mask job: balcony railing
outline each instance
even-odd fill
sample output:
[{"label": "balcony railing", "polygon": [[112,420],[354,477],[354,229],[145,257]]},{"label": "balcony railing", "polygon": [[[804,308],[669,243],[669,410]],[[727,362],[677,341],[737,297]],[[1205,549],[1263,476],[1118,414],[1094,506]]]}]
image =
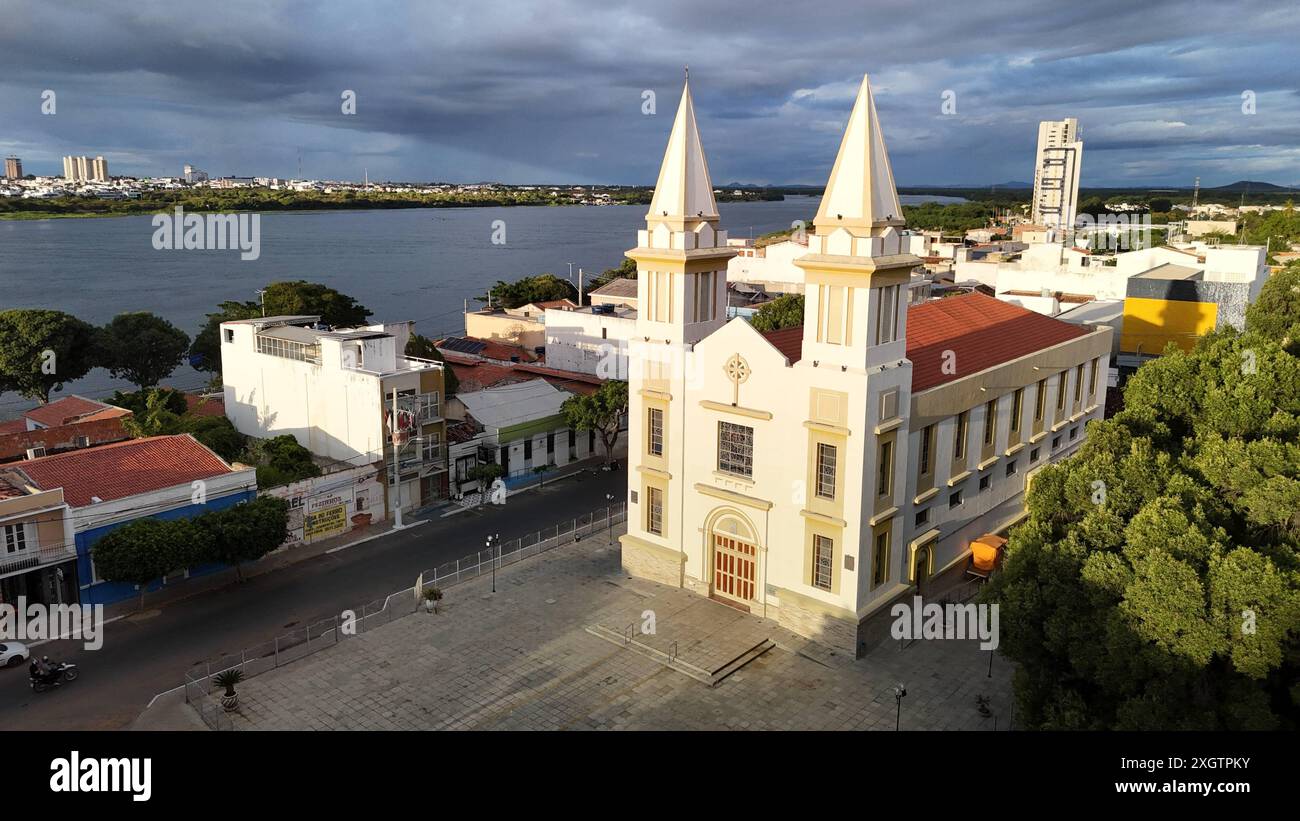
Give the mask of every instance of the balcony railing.
[{"label": "balcony railing", "polygon": [[75,546],[54,545],[31,548],[9,553],[0,553],[0,572],[6,572],[31,569],[72,559],[76,557]]}]

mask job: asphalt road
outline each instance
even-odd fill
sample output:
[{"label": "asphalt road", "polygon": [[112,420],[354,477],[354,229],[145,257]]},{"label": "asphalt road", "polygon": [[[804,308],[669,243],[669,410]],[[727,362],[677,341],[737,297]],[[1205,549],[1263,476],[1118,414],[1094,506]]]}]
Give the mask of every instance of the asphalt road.
[{"label": "asphalt road", "polygon": [[45,694],[35,695],[28,685],[26,667],[0,670],[0,729],[121,729],[130,723],[157,693],[182,684],[185,670],[207,659],[239,651],[310,623],[410,586],[420,572],[482,550],[487,533],[499,533],[505,542],[607,506],[606,493],[625,500],[626,476],[621,471],[556,480],[553,485],[512,496],[504,506],[490,506],[431,522],[331,554],[324,555],[106,625],[102,649],[87,652],[78,641],[60,641],[37,647],[36,652],[80,665],[81,679]]}]

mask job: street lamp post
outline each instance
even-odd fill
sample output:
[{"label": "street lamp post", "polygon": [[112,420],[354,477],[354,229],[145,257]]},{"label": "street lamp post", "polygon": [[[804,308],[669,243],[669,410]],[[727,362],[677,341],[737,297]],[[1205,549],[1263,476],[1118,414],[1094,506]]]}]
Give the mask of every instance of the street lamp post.
[{"label": "street lamp post", "polygon": [[896,731],[900,730],[901,720],[901,702],[907,693],[905,686],[900,682],[894,689],[894,694],[897,706],[896,713]]},{"label": "street lamp post", "polygon": [[[496,557],[499,547],[499,535],[489,535],[486,540],[486,545],[489,551],[492,564],[492,592],[496,594]],[[498,545],[494,550],[494,544]]]},{"label": "street lamp post", "polygon": [[607,540],[612,544],[612,506],[613,502],[616,497],[612,494],[606,493],[607,504]]}]

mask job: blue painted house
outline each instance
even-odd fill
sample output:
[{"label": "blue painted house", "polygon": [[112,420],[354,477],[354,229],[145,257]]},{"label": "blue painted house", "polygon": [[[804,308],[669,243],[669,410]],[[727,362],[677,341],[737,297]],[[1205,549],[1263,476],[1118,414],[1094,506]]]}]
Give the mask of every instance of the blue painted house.
[{"label": "blue painted house", "polygon": [[[208,511],[229,507],[257,497],[256,473],[253,468],[235,469],[188,434],[137,439],[44,457],[6,466],[11,479],[17,476],[33,489],[48,490],[62,487],[76,547],[76,584],[81,604],[109,604],[139,595],[138,587],[130,584],[103,581],[96,573],[93,558],[93,545],[109,531],[141,518],[171,519],[196,516]],[[166,579],[149,583],[148,591],[194,576],[218,570],[221,566],[212,565],[184,570]]]}]

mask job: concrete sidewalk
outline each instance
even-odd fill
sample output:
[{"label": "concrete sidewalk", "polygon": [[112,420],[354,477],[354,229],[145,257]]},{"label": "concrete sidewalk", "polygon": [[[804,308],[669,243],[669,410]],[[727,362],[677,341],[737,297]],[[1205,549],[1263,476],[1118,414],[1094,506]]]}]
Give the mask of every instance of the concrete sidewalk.
[{"label": "concrete sidewalk", "polygon": [[[675,588],[629,578],[622,572],[618,545],[601,534],[499,570],[495,596],[485,576],[449,588],[441,613],[409,615],[247,681],[239,687],[240,707],[232,716],[237,729],[894,729],[897,707],[892,688],[901,681],[908,689],[900,716],[902,729],[1007,729],[1010,710],[1011,665],[997,658],[989,678],[989,656],[973,641],[888,642],[859,661],[832,653],[761,618],[739,612]],[[672,667],[662,657],[668,652],[705,667],[759,641],[763,649],[713,686]],[[655,623],[654,653],[596,635],[588,628],[642,623],[648,613]],[[182,726],[182,717],[166,718],[157,704],[153,715],[141,715],[140,726]],[[993,713],[981,716],[975,697],[988,696]]]}]

